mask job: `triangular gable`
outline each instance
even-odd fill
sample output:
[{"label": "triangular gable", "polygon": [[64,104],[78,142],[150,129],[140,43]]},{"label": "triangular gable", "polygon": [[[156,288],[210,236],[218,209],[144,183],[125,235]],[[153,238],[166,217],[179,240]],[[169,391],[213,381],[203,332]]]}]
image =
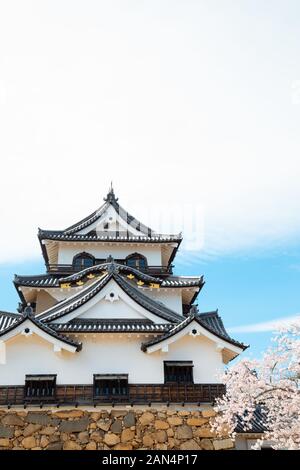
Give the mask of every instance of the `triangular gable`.
[{"label": "triangular gable", "polygon": [[[49,322],[53,321],[57,322],[61,317],[64,321],[69,321],[85,313],[85,319],[89,315],[86,313],[110,293],[109,289],[114,289],[119,297],[130,307],[139,314],[136,318],[146,318],[156,323],[161,322],[162,317],[167,322],[174,323],[180,321],[182,317],[161,303],[153,300],[144,294],[138,289],[132,286],[124,279],[120,275],[113,271],[97,279],[90,285],[79,292],[53,307],[37,315],[38,320]],[[101,319],[101,309],[99,305],[99,319]],[[111,270],[117,269],[112,262]]]},{"label": "triangular gable", "polygon": [[124,291],[114,279],[112,278],[102,290],[94,297],[70,313],[55,321],[58,323],[65,323],[75,319],[95,319],[104,320],[109,319],[113,320],[122,319],[127,319],[148,320],[155,323],[161,323],[161,319],[141,306],[126,293]]},{"label": "triangular gable", "polygon": [[175,326],[165,334],[158,338],[154,339],[142,344],[142,349],[144,352],[151,353],[161,350],[163,352],[167,352],[170,345],[178,341],[182,338],[188,335],[192,338],[204,336],[215,343],[217,350],[222,352],[223,362],[227,363],[246,349],[246,346],[233,340],[229,337],[220,334],[212,329],[196,315],[193,314]]}]

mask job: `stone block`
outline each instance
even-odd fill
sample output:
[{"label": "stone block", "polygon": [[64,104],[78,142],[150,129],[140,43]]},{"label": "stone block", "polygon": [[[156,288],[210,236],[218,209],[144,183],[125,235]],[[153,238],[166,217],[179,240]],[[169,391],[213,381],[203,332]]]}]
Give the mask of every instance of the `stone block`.
[{"label": "stone block", "polygon": [[82,450],[81,446],[76,442],[74,441],[68,440],[64,442],[63,446],[63,450]]},{"label": "stone block", "polygon": [[2,424],[6,426],[6,425],[13,426],[22,426],[24,425],[24,421],[21,417],[14,413],[8,413],[8,414],[4,416],[1,420]]},{"label": "stone block", "polygon": [[10,440],[7,438],[0,438],[0,447],[2,447],[6,448],[10,447]]},{"label": "stone block", "polygon": [[24,448],[25,449],[31,449],[35,447],[36,447],[36,441],[35,437],[31,436],[27,437],[25,437],[22,441],[22,445]]},{"label": "stone block", "polygon": [[49,416],[45,411],[44,413],[40,412],[28,412],[27,416],[25,418],[26,423],[37,424],[45,426],[51,423],[51,416]]},{"label": "stone block", "polygon": [[90,417],[86,416],[85,417],[72,421],[68,421],[66,420],[62,421],[59,427],[59,431],[68,433],[79,432],[85,431],[88,427],[89,423],[89,418]]},{"label": "stone block", "polygon": [[112,424],[110,428],[111,432],[115,433],[116,434],[120,434],[122,431],[122,421],[119,419],[115,419],[115,420]]},{"label": "stone block", "polygon": [[14,429],[12,428],[0,425],[0,438],[10,438],[14,436]]},{"label": "stone block", "polygon": [[168,416],[167,421],[171,426],[178,426],[182,424],[183,422],[182,418],[178,417],[169,417]]},{"label": "stone block", "polygon": [[208,439],[204,438],[206,439],[201,439],[200,444],[201,449],[206,450],[214,450],[214,447],[212,441],[209,439]]},{"label": "stone block", "polygon": [[128,428],[127,428],[123,430],[121,436],[121,441],[122,443],[126,443],[132,441],[134,438],[135,434],[136,433]]},{"label": "stone block", "polygon": [[84,415],[84,411],[82,410],[77,409],[73,410],[63,410],[53,413],[54,418],[66,419],[71,418],[80,418]]},{"label": "stone block", "polygon": [[176,428],[175,434],[177,439],[190,439],[193,437],[193,433],[191,427],[187,425],[181,425]]},{"label": "stone block", "polygon": [[125,428],[129,428],[133,426],[135,426],[136,422],[135,414],[132,412],[130,412],[126,414],[123,419],[123,424]]},{"label": "stone block", "polygon": [[48,445],[47,450],[54,450],[54,451],[58,450],[62,450],[63,446],[63,443],[61,442],[53,442]]},{"label": "stone block", "polygon": [[202,413],[203,418],[208,418],[215,417],[217,413],[215,412],[213,408],[208,408],[210,409],[203,410]]},{"label": "stone block", "polygon": [[23,432],[23,436],[26,437],[30,436],[41,429],[42,427],[41,425],[37,424],[33,424],[29,423],[24,429]]},{"label": "stone block", "polygon": [[213,441],[213,445],[215,450],[221,450],[232,449],[234,446],[234,444],[232,440],[230,439],[225,439],[223,440],[215,440]]},{"label": "stone block", "polygon": [[144,426],[148,425],[153,422],[155,418],[154,414],[149,412],[146,412],[142,414],[139,419],[139,422]]},{"label": "stone block", "polygon": [[40,434],[43,435],[49,435],[47,436],[54,434],[56,430],[56,427],[52,426],[48,426],[46,427],[42,429],[41,428]]},{"label": "stone block", "polygon": [[191,426],[202,426],[202,425],[207,423],[207,419],[203,418],[190,418],[188,419],[187,420],[187,424]]},{"label": "stone block", "polygon": [[106,432],[109,430],[112,423],[112,420],[110,419],[101,419],[96,422],[98,428],[101,429]]},{"label": "stone block", "polygon": [[155,429],[160,430],[164,430],[169,428],[169,423],[168,423],[165,421],[159,420],[155,420],[154,425]]},{"label": "stone block", "polygon": [[190,439],[180,444],[180,450],[201,450],[201,448],[197,442],[193,439]]},{"label": "stone block", "polygon": [[120,443],[120,437],[117,435],[112,433],[110,434],[105,434],[104,439],[104,443],[108,446],[115,446],[115,445]]}]

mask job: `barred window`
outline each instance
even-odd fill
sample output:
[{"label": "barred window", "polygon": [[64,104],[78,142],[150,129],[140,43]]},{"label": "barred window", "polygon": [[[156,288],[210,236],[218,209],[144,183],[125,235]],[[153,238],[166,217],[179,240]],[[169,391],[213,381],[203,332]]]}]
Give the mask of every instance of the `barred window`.
[{"label": "barred window", "polygon": [[37,399],[41,400],[44,398],[55,398],[56,388],[56,375],[25,375],[25,398],[32,399]]},{"label": "barred window", "polygon": [[164,369],[165,383],[193,383],[193,361],[164,361]]},{"label": "barred window", "polygon": [[120,396],[124,396],[128,395],[128,375],[126,374],[119,375],[109,374],[95,374],[94,377],[94,396],[97,397]]}]

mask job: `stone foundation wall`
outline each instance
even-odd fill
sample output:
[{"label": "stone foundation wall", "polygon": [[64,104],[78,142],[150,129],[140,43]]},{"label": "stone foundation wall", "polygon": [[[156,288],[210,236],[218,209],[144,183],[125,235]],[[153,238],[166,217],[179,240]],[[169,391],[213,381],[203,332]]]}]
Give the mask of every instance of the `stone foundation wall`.
[{"label": "stone foundation wall", "polygon": [[18,410],[0,410],[0,450],[108,450],[112,449],[117,450],[149,449],[164,450],[210,450],[233,449],[234,443],[227,437],[221,438],[214,435],[211,430],[209,422],[216,415],[212,409],[190,411],[181,409],[140,409],[136,408],[122,409],[110,408],[97,411],[90,411],[81,409],[36,411]]}]

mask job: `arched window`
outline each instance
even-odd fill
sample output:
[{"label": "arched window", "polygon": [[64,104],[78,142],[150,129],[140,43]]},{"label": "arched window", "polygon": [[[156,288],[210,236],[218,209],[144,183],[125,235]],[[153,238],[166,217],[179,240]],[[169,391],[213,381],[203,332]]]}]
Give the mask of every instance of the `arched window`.
[{"label": "arched window", "polygon": [[147,261],[146,257],[138,253],[136,253],[129,255],[126,259],[126,265],[130,267],[144,271],[147,269]]},{"label": "arched window", "polygon": [[87,253],[80,253],[73,258],[73,266],[75,270],[79,270],[79,271],[92,266],[95,264],[95,258],[91,255]]}]

